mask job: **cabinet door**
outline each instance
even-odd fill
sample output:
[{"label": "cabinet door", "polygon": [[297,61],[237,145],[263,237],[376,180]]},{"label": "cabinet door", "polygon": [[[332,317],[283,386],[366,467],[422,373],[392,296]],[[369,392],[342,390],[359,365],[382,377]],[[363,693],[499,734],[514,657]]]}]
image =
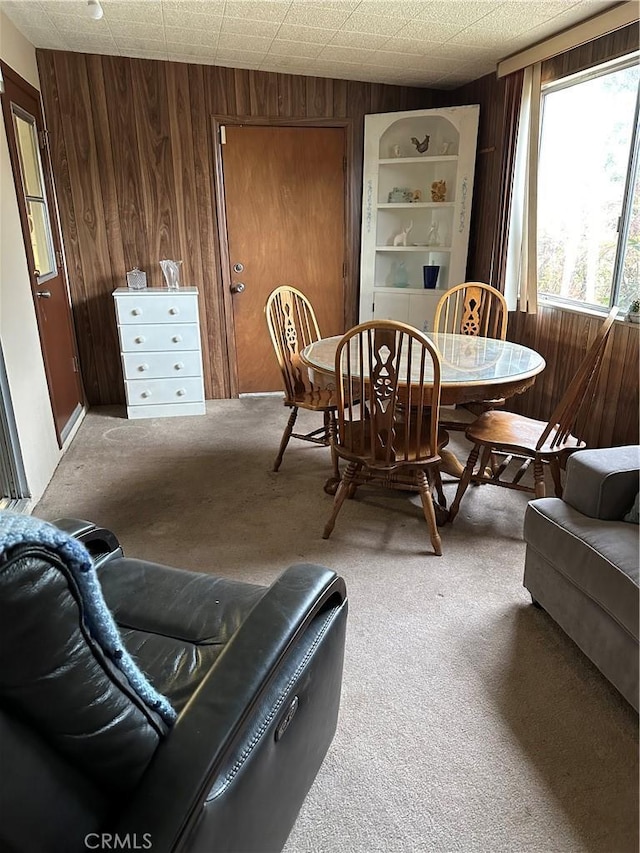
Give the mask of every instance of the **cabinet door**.
[{"label": "cabinet door", "polygon": [[409,295],[404,293],[376,292],[374,295],[374,309],[371,318],[380,319],[390,319],[408,323],[409,321]]},{"label": "cabinet door", "polygon": [[[439,292],[465,280],[479,106],[470,106],[370,115],[365,117],[365,139],[362,224],[360,321],[380,316],[379,310],[394,319],[412,322],[414,317],[431,317]],[[436,294],[425,289],[425,266],[438,268]],[[403,295],[394,294],[394,288],[406,290]]]}]

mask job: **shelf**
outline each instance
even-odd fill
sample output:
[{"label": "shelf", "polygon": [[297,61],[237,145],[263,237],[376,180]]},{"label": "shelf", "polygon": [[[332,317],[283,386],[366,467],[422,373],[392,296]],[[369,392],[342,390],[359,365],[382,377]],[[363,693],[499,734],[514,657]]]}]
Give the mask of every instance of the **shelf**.
[{"label": "shelf", "polygon": [[407,157],[389,158],[379,159],[378,161],[379,165],[414,164],[424,164],[428,162],[456,162],[458,159],[458,155],[444,155],[442,156],[429,156]]},{"label": "shelf", "polygon": [[450,252],[452,247],[438,246],[376,246],[375,252],[416,252],[427,253]]},{"label": "shelf", "polygon": [[406,203],[379,203],[377,206],[378,209],[395,209],[400,208],[404,209],[417,208],[451,208],[455,207],[455,202],[420,202],[412,203],[408,202]]}]

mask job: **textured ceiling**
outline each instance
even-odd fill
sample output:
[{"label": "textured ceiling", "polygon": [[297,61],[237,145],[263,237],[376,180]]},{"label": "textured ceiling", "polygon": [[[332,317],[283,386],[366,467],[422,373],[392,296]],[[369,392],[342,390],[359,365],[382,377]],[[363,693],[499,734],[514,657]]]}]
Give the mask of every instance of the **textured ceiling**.
[{"label": "textured ceiling", "polygon": [[86,0],[0,0],[0,8],[35,47],[70,51],[227,66],[299,74],[450,89],[494,71],[497,61],[617,4],[603,0],[521,0],[491,3],[484,0],[263,0],[101,0],[105,16],[96,22],[89,17]]}]

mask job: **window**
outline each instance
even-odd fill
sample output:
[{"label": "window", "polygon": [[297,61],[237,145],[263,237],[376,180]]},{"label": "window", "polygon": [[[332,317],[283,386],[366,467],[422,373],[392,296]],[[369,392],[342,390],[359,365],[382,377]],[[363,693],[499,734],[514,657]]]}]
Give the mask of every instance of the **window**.
[{"label": "window", "polygon": [[46,200],[35,119],[12,103],[12,109],[18,153],[30,235],[38,281],[41,282],[57,273],[48,207]]},{"label": "window", "polygon": [[625,311],[634,299],[640,298],[640,202],[638,172],[640,133],[638,129],[638,96],[640,71],[636,57],[620,61],[544,86],[542,90],[542,116],[538,178],[537,253],[538,293],[551,299],[605,308],[615,304]]}]

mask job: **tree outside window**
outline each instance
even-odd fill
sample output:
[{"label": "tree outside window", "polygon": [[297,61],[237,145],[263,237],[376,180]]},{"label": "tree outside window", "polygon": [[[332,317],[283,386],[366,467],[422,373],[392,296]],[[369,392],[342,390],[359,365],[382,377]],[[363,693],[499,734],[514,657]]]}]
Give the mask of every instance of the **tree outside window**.
[{"label": "tree outside window", "polygon": [[607,308],[614,303],[626,310],[633,300],[640,298],[640,196],[638,174],[638,96],[640,73],[636,58],[633,64],[610,66],[546,86],[543,91],[541,140],[538,176],[538,292],[550,298]]}]

